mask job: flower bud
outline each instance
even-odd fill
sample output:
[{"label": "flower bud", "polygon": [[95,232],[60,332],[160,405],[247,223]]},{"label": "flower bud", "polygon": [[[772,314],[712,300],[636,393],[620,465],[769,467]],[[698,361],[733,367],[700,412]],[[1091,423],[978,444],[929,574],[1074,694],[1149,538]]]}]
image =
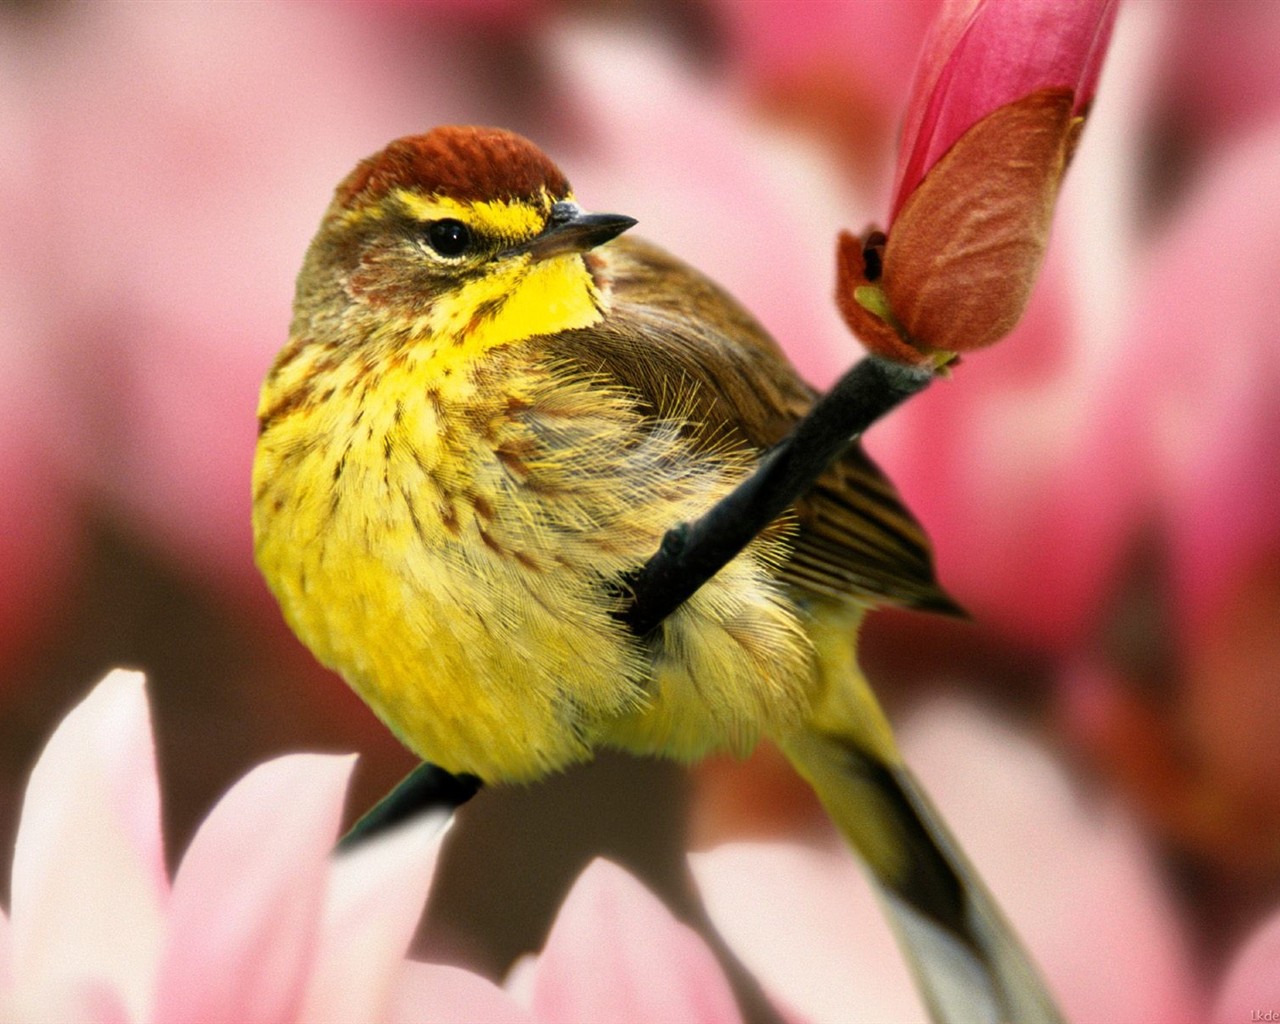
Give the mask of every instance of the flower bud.
[{"label": "flower bud", "polygon": [[987,346],[1011,331],[1023,313],[1044,256],[1055,200],[1093,95],[1115,14],[1115,0],[1081,0],[1065,4],[1044,0],[946,0],[924,47],[906,114],[888,236],[869,235],[864,242],[842,234],[838,252],[838,303],[847,323],[874,353],[905,362],[926,364],[946,354]]}]

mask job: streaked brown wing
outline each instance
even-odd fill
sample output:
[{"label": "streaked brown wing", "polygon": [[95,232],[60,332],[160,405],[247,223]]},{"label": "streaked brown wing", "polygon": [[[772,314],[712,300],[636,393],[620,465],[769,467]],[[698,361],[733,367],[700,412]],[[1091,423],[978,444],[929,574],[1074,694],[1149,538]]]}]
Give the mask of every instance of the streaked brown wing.
[{"label": "streaked brown wing", "polygon": [[[549,355],[616,379],[664,418],[683,418],[694,424],[690,440],[706,449],[730,442],[766,449],[781,440],[812,403],[815,394],[799,377],[777,345],[739,304],[700,274],[654,246],[626,236],[609,245],[597,270],[612,282],[614,308],[602,324],[548,339]],[[839,597],[855,597],[941,611],[959,610],[936,582],[929,541],[890,483],[857,444],[794,506],[800,529],[792,557],[782,570],[783,578],[804,591]]]}]

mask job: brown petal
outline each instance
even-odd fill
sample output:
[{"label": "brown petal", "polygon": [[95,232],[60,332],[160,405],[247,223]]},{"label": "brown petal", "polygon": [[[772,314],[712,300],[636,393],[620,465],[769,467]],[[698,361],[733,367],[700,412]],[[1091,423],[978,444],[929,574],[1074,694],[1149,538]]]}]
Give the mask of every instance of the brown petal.
[{"label": "brown petal", "polygon": [[[1073,96],[1069,90],[1042,90],[1000,108],[972,126],[938,162],[904,204],[888,235],[882,285],[894,316],[914,344],[925,350],[961,351],[989,345],[1011,331],[1021,317],[1044,256],[1054,205],[1070,148],[1078,135],[1078,119],[1071,115]],[[848,313],[842,287],[842,311]],[[840,275],[844,276],[844,247]]]}]

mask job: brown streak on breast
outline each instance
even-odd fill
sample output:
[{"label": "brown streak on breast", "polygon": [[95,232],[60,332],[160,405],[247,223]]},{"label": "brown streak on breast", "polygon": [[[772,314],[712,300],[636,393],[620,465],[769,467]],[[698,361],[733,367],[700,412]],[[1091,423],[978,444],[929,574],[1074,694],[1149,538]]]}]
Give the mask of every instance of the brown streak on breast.
[{"label": "brown streak on breast", "polygon": [[503,466],[518,476],[522,481],[528,479],[530,471],[524,459],[536,453],[536,445],[529,439],[516,438],[505,441],[496,447],[494,451],[496,457]]},{"label": "brown streak on breast", "polygon": [[468,336],[473,333],[487,320],[492,319],[501,309],[507,301],[507,295],[503,294],[486,300],[477,305],[464,330],[453,339],[455,347],[465,345]]},{"label": "brown streak on breast", "polygon": [[457,512],[452,502],[446,496],[440,509],[440,519],[442,524],[448,532],[457,537],[460,533],[460,524]]},{"label": "brown streak on breast", "polygon": [[478,528],[478,533],[483,543],[494,552],[500,556],[505,556],[507,553],[497,541],[486,531],[482,528]]},{"label": "brown streak on breast", "polygon": [[404,501],[414,529],[420,540],[427,545],[427,538],[421,521],[417,513],[412,494],[407,488],[401,487],[401,495]]},{"label": "brown streak on breast", "polygon": [[307,383],[300,383],[273,406],[268,409],[259,417],[258,428],[259,437],[263,434],[273,422],[286,416],[296,410],[310,406],[312,399],[312,386]]},{"label": "brown streak on breast", "polygon": [[290,340],[278,354],[269,374],[269,380],[273,379],[306,349],[313,343],[309,338],[295,338]]},{"label": "brown streak on breast", "polygon": [[529,477],[529,469],[519,457],[500,449],[495,453],[503,467],[523,482]]},{"label": "brown streak on breast", "polygon": [[523,567],[532,571],[541,573],[543,571],[542,567],[536,560],[520,551],[512,550],[509,553],[513,559]]}]

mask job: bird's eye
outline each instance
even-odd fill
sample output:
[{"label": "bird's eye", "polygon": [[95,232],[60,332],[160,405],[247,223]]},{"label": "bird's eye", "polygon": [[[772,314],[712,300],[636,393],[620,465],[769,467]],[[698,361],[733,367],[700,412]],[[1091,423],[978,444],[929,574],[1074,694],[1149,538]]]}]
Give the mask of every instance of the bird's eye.
[{"label": "bird's eye", "polygon": [[427,241],[436,252],[445,257],[456,257],[462,255],[472,244],[472,235],[467,225],[457,219],[442,219],[430,222],[427,229]]}]

